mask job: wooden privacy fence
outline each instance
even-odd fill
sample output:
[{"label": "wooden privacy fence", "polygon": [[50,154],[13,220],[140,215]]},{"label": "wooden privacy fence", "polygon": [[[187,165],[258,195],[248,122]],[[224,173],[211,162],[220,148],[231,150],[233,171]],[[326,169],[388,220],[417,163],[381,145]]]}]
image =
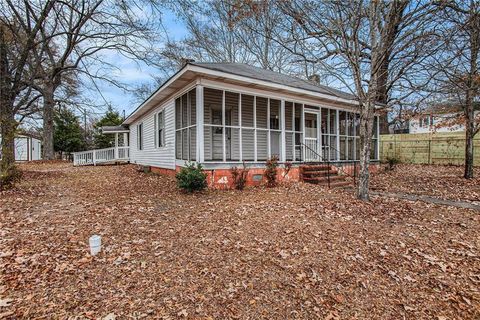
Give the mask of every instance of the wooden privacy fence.
[{"label": "wooden privacy fence", "polygon": [[[461,165],[464,163],[465,149],[465,132],[449,132],[445,133],[406,134],[386,135],[380,135],[380,157],[383,162],[389,157],[395,157],[404,163],[427,164],[456,165]],[[480,166],[480,133],[474,138],[474,165]]]}]

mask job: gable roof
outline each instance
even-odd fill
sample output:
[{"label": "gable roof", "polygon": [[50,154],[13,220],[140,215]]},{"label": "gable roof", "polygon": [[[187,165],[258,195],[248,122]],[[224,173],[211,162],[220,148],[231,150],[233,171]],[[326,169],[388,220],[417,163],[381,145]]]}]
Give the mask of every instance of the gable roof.
[{"label": "gable roof", "polygon": [[354,106],[359,104],[358,99],[353,95],[325,86],[317,85],[295,77],[264,69],[243,64],[235,63],[210,63],[188,62],[175,74],[166,81],[148,98],[139,106],[124,120],[123,125],[129,125],[154,108],[199,77],[212,77],[246,85],[252,85],[260,86],[265,90],[271,90],[279,92],[286,92],[296,95],[305,96],[322,101],[326,101]]},{"label": "gable roof", "polygon": [[247,77],[254,79],[261,80],[284,85],[295,88],[302,89],[347,99],[357,99],[354,95],[326,86],[309,82],[300,78],[265,69],[241,63],[201,63],[193,62],[189,64],[209,69]]}]

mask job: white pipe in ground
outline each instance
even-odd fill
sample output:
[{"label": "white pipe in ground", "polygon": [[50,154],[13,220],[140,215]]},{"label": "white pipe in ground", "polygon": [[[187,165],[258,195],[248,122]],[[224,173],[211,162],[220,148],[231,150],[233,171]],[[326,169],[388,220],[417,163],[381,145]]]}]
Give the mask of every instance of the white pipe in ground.
[{"label": "white pipe in ground", "polygon": [[93,235],[89,238],[90,252],[93,257],[101,251],[101,236],[97,235]]}]

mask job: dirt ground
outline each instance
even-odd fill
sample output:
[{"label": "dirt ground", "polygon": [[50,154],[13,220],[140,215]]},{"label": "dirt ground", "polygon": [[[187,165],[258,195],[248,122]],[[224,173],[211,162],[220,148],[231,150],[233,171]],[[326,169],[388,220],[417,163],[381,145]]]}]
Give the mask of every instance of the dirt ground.
[{"label": "dirt ground", "polygon": [[[190,195],[177,191],[174,178],[137,172],[133,165],[74,168],[66,163],[23,164],[24,179],[14,190],[0,193],[0,318],[139,319],[143,318],[194,319],[480,319],[480,216],[478,211],[377,197],[368,203],[356,201],[350,191],[329,190],[319,186],[299,183],[270,189],[257,188],[243,191],[211,191]],[[400,172],[381,174],[373,179],[378,189],[385,174],[397,180],[392,186],[407,186],[413,182]],[[102,252],[93,258],[89,255],[88,238],[93,234],[101,234],[103,246]],[[459,181],[462,196],[470,196],[469,188],[478,195],[478,184],[467,185]]]}]

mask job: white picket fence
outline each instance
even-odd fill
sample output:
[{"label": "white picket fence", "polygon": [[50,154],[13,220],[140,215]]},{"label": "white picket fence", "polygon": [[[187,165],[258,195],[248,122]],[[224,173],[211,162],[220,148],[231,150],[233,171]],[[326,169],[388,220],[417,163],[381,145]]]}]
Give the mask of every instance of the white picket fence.
[{"label": "white picket fence", "polygon": [[118,161],[129,161],[129,146],[125,147],[115,147],[78,152],[73,153],[74,166],[95,165],[103,163],[113,162]]}]

